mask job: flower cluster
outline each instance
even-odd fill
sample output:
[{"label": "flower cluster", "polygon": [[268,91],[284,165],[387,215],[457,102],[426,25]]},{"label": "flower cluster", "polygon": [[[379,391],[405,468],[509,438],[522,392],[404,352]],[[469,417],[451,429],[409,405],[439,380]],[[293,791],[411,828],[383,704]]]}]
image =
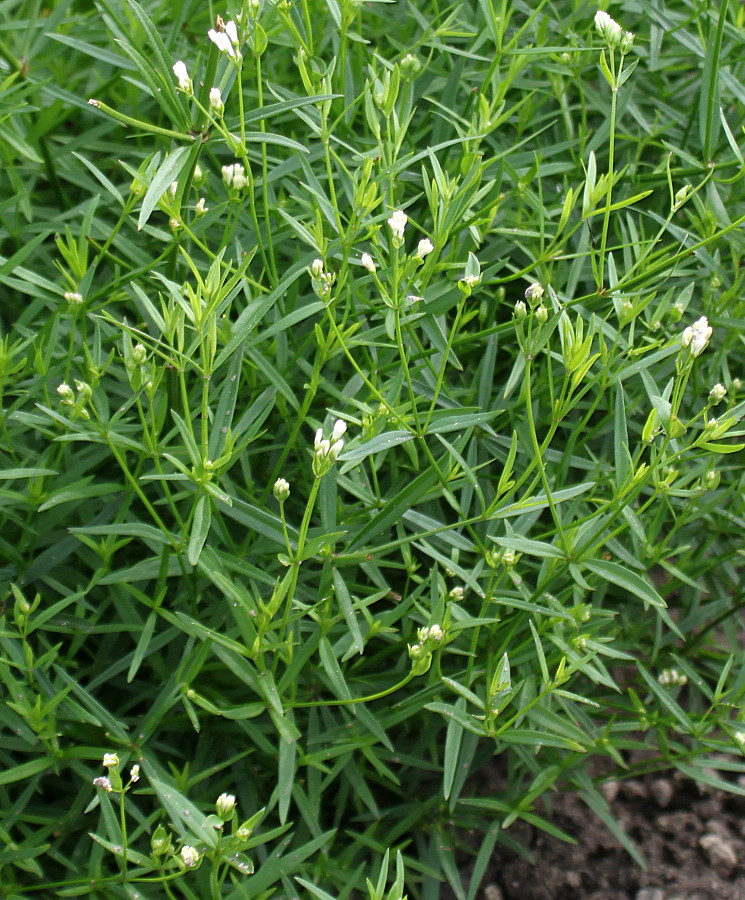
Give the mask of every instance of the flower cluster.
[{"label": "flower cluster", "polygon": [[245,189],[248,183],[244,167],[239,163],[233,164],[222,167],[222,175],[224,183],[229,189],[232,188],[239,191]]},{"label": "flower cluster", "polygon": [[683,333],[681,340],[681,347],[689,349],[690,356],[694,358],[698,357],[706,347],[712,335],[713,329],[709,326],[707,317],[703,316],[692,325],[686,328]]},{"label": "flower cluster", "polygon": [[331,468],[341,452],[344,446],[343,436],[348,428],[343,420],[336,420],[329,438],[324,438],[323,429],[319,428],[316,432],[314,440],[314,449],[312,466],[314,475],[319,478],[326,474]]},{"label": "flower cluster", "polygon": [[658,675],[658,683],[664,686],[682,686],[687,684],[687,675],[680,673],[676,668],[668,668],[670,669],[665,669]]},{"label": "flower cluster", "polygon": [[186,66],[184,62],[179,60],[173,65],[172,69],[178,81],[178,89],[188,95],[193,95],[193,85]]},{"label": "flower cluster", "polygon": [[326,301],[329,299],[335,279],[335,273],[324,271],[324,262],[320,259],[315,259],[311,265],[307,270],[311,277],[312,285],[314,291],[321,300]]},{"label": "flower cluster", "polygon": [[633,45],[634,38],[634,34],[626,31],[606,12],[599,10],[595,15],[594,20],[596,29],[598,33],[610,50],[619,49],[621,53],[625,55],[629,53]]},{"label": "flower cluster", "polygon": [[216,20],[215,29],[208,30],[208,36],[217,47],[219,51],[234,59],[240,58],[239,48],[239,42],[236,23],[231,20],[226,23],[218,16]]},{"label": "flower cluster", "polygon": [[430,626],[421,627],[417,631],[417,642],[408,646],[409,657],[412,661],[412,671],[418,675],[423,674],[430,668],[432,652],[435,648],[441,645],[444,639],[444,632],[441,626],[436,623]]},{"label": "flower cluster", "polygon": [[278,502],[283,503],[290,497],[290,485],[285,479],[280,477],[275,482],[273,486],[273,493]]}]

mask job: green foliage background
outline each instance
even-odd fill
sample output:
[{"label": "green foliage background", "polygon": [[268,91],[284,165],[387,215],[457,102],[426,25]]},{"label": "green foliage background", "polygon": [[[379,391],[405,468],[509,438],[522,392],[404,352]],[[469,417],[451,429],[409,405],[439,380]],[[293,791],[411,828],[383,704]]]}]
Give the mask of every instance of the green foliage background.
[{"label": "green foliage background", "polygon": [[[712,771],[741,773],[743,470],[737,440],[743,409],[743,141],[745,8],[729,3],[627,2],[607,10],[637,36],[628,55],[604,48],[586,3],[309,0],[226,9],[187,0],[86,3],[7,0],[0,4],[0,518],[0,684],[0,895],[8,897],[357,897],[476,898],[497,840],[519,849],[508,828],[518,817],[558,834],[540,798],[555,787],[574,788],[639,860],[640,853],[614,822],[587,762],[603,756],[612,777],[669,767],[722,786]],[[313,471],[314,433],[346,421],[345,449],[322,477]],[[123,793],[93,788],[104,752],[143,772]],[[207,39],[216,15],[240,18],[242,69]],[[714,328],[709,347],[694,360],[680,335],[703,315]],[[239,814],[229,825],[214,819],[218,794],[236,794]],[[220,168],[238,162],[248,169],[245,189],[225,187]],[[197,99],[178,91],[171,66],[180,59],[188,66]],[[400,208],[409,215],[403,246],[396,248],[387,219]],[[196,846],[202,861],[192,872],[179,861],[181,845]],[[208,90],[221,86],[225,120],[209,114]],[[543,300],[517,308],[531,282],[543,286]],[[280,505],[271,491],[279,476],[290,482],[290,497]],[[315,258],[328,279],[310,278]]]}]

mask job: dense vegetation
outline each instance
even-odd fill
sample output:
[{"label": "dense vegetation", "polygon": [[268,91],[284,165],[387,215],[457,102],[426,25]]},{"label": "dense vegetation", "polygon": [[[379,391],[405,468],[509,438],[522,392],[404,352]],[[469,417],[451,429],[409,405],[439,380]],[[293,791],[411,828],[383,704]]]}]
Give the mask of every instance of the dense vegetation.
[{"label": "dense vegetation", "polygon": [[0,4],[0,469],[0,573],[4,602],[0,624],[0,895],[10,898],[342,898],[475,900],[496,841],[520,850],[508,827],[519,818],[560,834],[543,799],[554,789],[572,789],[639,855],[610,817],[600,780],[670,767],[717,785],[722,771],[745,772],[741,635],[743,342],[743,6],[631,0],[602,14],[580,2],[256,0],[224,9],[192,0],[6,1]]}]

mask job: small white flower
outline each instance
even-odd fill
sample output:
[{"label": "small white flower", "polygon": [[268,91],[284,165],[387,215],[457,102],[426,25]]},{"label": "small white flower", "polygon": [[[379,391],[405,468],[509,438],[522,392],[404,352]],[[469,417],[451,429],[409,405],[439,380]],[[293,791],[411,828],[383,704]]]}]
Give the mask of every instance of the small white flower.
[{"label": "small white flower", "polygon": [[346,422],[340,419],[335,421],[333,428],[331,442],[334,443],[340,440],[346,432],[347,428]]},{"label": "small white flower", "polygon": [[619,50],[623,55],[627,55],[633,47],[634,37],[635,37],[633,33],[626,31],[623,34],[619,44]]},{"label": "small white flower", "polygon": [[61,383],[56,390],[61,399],[63,404],[68,405],[74,404],[74,393],[71,387],[65,383]]},{"label": "small white flower", "polygon": [[[208,30],[208,36],[217,47],[219,51],[224,53],[233,58],[237,55],[231,38],[227,32],[228,26],[233,25],[232,31],[236,30],[233,22],[228,22],[223,26],[225,30],[218,31],[213,29]],[[236,44],[237,42],[237,34],[236,36]]]},{"label": "small white flower", "polygon": [[285,479],[280,477],[275,482],[273,489],[274,496],[279,502],[283,502],[290,496],[290,485]]},{"label": "small white flower", "polygon": [[397,248],[402,247],[404,240],[404,231],[409,217],[401,210],[395,210],[387,221],[392,233],[393,246]]},{"label": "small white flower", "polygon": [[195,206],[195,212],[197,216],[201,216],[207,213],[209,209],[205,204],[206,202],[204,197],[200,197],[198,201]]},{"label": "small white flower", "polygon": [[689,348],[691,356],[695,358],[701,354],[707,345],[714,330],[709,326],[707,317],[703,316],[692,325],[686,328],[683,333],[681,340],[682,347]]},{"label": "small white flower", "polygon": [[465,275],[459,280],[464,284],[469,287],[473,287],[478,285],[481,280],[481,276],[477,275]]},{"label": "small white flower", "polygon": [[742,749],[745,749],[745,732],[738,731],[734,733],[733,737],[738,746]]},{"label": "small white flower", "polygon": [[209,92],[209,102],[211,110],[219,117],[223,115],[225,109],[220,89],[216,87],[212,87]]},{"label": "small white flower", "polygon": [[535,305],[540,301],[544,294],[544,289],[541,284],[536,282],[529,285],[524,294],[525,298],[531,305]]},{"label": "small white flower", "polygon": [[231,20],[224,25],[225,32],[234,47],[238,46],[239,42],[236,23]]},{"label": "small white flower", "polygon": [[81,294],[77,292],[70,292],[68,291],[63,294],[64,299],[72,306],[81,304],[84,302],[83,298]]},{"label": "small white flower", "polygon": [[247,180],[244,167],[238,163],[222,167],[222,172],[223,180],[228,188],[234,188],[237,190],[243,190],[247,185]]},{"label": "small white flower", "polygon": [[178,88],[185,93],[192,94],[193,90],[192,82],[185,64],[183,61],[177,61],[172,68],[178,82]]},{"label": "small white flower", "polygon": [[609,48],[614,49],[620,46],[624,33],[622,27],[605,11],[599,10],[595,15],[594,19],[596,30]]},{"label": "small white flower", "polygon": [[426,238],[419,241],[415,255],[414,257],[422,260],[434,251],[434,245],[431,240]]},{"label": "small white flower", "polygon": [[670,669],[665,669],[658,675],[658,682],[664,686],[683,685],[687,684],[687,675],[680,673],[676,668],[668,668]]},{"label": "small white flower", "polygon": [[119,759],[117,754],[113,753],[106,753],[103,758],[103,767],[110,768],[115,767],[119,765]]},{"label": "small white flower", "polygon": [[232,816],[236,805],[236,797],[231,794],[223,793],[218,798],[216,802],[216,811],[218,816],[225,821],[229,820]]},{"label": "small white flower", "polygon": [[193,171],[193,180],[195,185],[201,184],[204,179],[205,175],[204,171],[199,164],[196,164]]},{"label": "small white flower", "polygon": [[130,779],[132,783],[136,783],[140,778],[140,767],[137,763],[131,767],[130,774]]},{"label": "small white flower", "polygon": [[322,428],[318,428],[315,434],[314,441],[314,449],[318,449],[320,446],[323,439],[323,432]]},{"label": "small white flower", "polygon": [[519,321],[523,321],[527,316],[527,306],[523,300],[519,300],[515,303],[514,310],[514,314],[515,318]]},{"label": "small white flower", "polygon": [[369,253],[363,253],[360,260],[362,265],[370,274],[374,274],[376,271],[376,266],[374,261],[372,257]]},{"label": "small white flower", "polygon": [[111,782],[109,778],[104,776],[93,779],[93,785],[100,788],[106,792],[110,792],[113,790]]},{"label": "small white flower", "polygon": [[319,258],[314,259],[309,268],[310,275],[314,278],[320,278],[324,270],[323,261]]},{"label": "small white flower", "polygon": [[720,383],[716,383],[709,393],[709,397],[713,404],[719,404],[725,397],[727,393],[727,389]]},{"label": "small white flower", "polygon": [[184,845],[181,849],[180,854],[184,865],[188,868],[196,866],[199,860],[199,854],[195,847]]}]

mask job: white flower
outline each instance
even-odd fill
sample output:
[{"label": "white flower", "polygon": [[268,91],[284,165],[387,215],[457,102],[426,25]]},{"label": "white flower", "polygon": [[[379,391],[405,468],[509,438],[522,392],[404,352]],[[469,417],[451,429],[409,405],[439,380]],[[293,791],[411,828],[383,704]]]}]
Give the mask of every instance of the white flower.
[{"label": "white flower", "polygon": [[221,52],[225,53],[231,57],[236,57],[236,52],[233,43],[227,31],[228,26],[233,25],[233,31],[235,27],[234,23],[229,22],[224,26],[225,30],[219,31],[212,29],[208,30],[208,36]]},{"label": "white flower", "polygon": [[284,502],[290,495],[290,485],[285,479],[280,477],[275,482],[273,489],[273,493],[276,499],[280,502]]},{"label": "white flower", "polygon": [[71,305],[79,305],[83,303],[83,298],[81,294],[77,292],[65,292],[63,295],[64,299]]},{"label": "white flower", "polygon": [[111,782],[109,778],[104,776],[93,779],[93,785],[100,788],[106,792],[112,792],[113,788]]},{"label": "white flower", "polygon": [[679,672],[677,669],[671,668],[665,669],[659,674],[657,681],[664,686],[678,685],[682,686],[687,684],[687,676]]},{"label": "white flower", "polygon": [[61,399],[63,404],[68,405],[74,404],[74,393],[71,387],[65,383],[61,383],[56,390]]},{"label": "white flower", "polygon": [[216,811],[218,816],[225,821],[229,820],[232,816],[236,803],[236,797],[231,794],[223,793],[218,798],[216,802]]},{"label": "white flower", "polygon": [[199,854],[195,847],[184,845],[181,849],[180,854],[184,865],[188,868],[195,867],[199,860]]},{"label": "white flower", "polygon": [[193,89],[192,82],[189,76],[185,63],[182,61],[178,61],[173,65],[172,69],[178,81],[178,89],[188,94],[193,94]]},{"label": "white flower", "polygon": [[393,246],[397,248],[403,246],[405,228],[408,221],[408,216],[401,210],[395,210],[387,221],[392,232]]},{"label": "white flower", "polygon": [[140,778],[140,765],[136,764],[131,767],[130,773],[130,778],[131,782],[136,783]]},{"label": "white flower", "polygon": [[594,19],[596,30],[609,48],[613,49],[617,48],[620,44],[624,34],[622,27],[606,12],[600,10],[596,12]]},{"label": "white flower", "polygon": [[309,268],[309,272],[313,278],[319,278],[323,273],[324,268],[323,265],[323,261],[319,258],[314,259]]},{"label": "white flower", "polygon": [[374,261],[372,257],[369,253],[363,253],[360,260],[362,265],[370,274],[374,274],[376,271],[376,266]]},{"label": "white flower", "polygon": [[431,240],[426,238],[419,241],[415,255],[414,257],[422,260],[434,251],[434,246]]},{"label": "white flower", "polygon": [[709,397],[714,404],[720,403],[725,397],[727,393],[727,389],[720,383],[716,383],[709,393]]},{"label": "white flower", "polygon": [[113,753],[106,753],[103,758],[103,767],[110,768],[115,767],[119,765],[119,759],[117,754]]},{"label": "white flower", "polygon": [[683,333],[681,340],[682,347],[686,348],[690,348],[690,353],[693,358],[698,357],[703,351],[707,345],[714,330],[709,326],[707,317],[703,316],[692,325],[686,328]]},{"label": "white flower", "polygon": [[216,87],[212,87],[209,92],[209,102],[211,110],[218,116],[222,116],[225,108],[220,89]]},{"label": "white flower", "polygon": [[238,163],[222,167],[223,180],[228,188],[232,187],[238,190],[244,189],[247,185],[247,180],[244,167]]},{"label": "white flower", "polygon": [[544,293],[544,289],[541,284],[536,282],[529,285],[524,294],[526,300],[533,305],[537,304],[542,298]]},{"label": "white flower", "polygon": [[735,741],[741,749],[745,750],[745,732],[738,731],[734,733],[734,739]]},{"label": "white flower", "polygon": [[207,213],[209,209],[205,204],[206,204],[205,198],[201,196],[195,206],[195,212],[197,216],[201,216]]},{"label": "white flower", "polygon": [[346,422],[339,419],[335,421],[333,428],[331,442],[334,443],[340,440],[346,432],[347,428]]},{"label": "white flower", "polygon": [[625,31],[622,36],[619,46],[620,52],[625,55],[629,53],[633,46],[634,38],[634,34],[630,32]]}]

